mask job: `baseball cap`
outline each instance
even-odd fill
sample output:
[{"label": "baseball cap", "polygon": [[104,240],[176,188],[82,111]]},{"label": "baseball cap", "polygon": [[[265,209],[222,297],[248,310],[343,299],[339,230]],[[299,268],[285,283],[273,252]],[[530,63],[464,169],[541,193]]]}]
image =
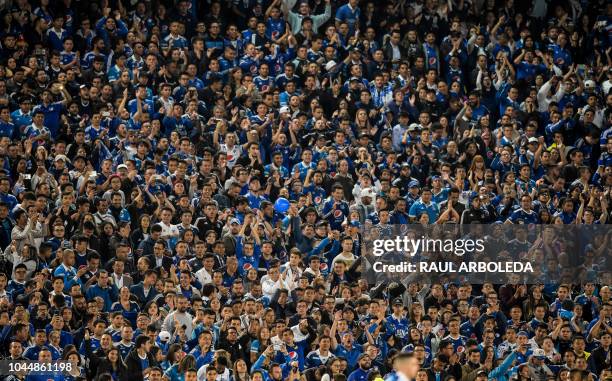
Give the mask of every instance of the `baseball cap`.
[{"label": "baseball cap", "polygon": [[594,89],[595,87],[595,82],[592,80],[586,80],[584,83],[585,88],[588,89]]},{"label": "baseball cap", "polygon": [[65,155],[61,154],[60,154],[56,156],[55,155],[54,162],[56,162],[61,160],[67,163],[71,162],[70,161]]},{"label": "baseball cap", "polygon": [[127,171],[128,168],[126,164],[120,164],[117,166],[117,170],[124,169],[126,169]]},{"label": "baseball cap", "polygon": [[280,108],[279,113],[290,113],[290,108],[288,106],[284,106]]},{"label": "baseball cap", "polygon": [[539,359],[544,359],[546,356],[544,350],[540,348],[538,348],[533,351],[533,356]]},{"label": "baseball cap", "polygon": [[408,188],[418,188],[420,186],[418,181],[416,180],[412,180],[414,181],[410,181],[408,185]]},{"label": "baseball cap", "polygon": [[365,188],[361,190],[361,197],[368,197],[372,198],[374,197],[374,193],[372,189],[370,188]]},{"label": "baseball cap", "polygon": [[531,137],[528,139],[528,143],[538,143],[538,139],[535,137]]},{"label": "baseball cap", "polygon": [[325,64],[325,69],[326,71],[330,71],[332,68],[336,66],[336,62],[333,60],[331,60]]},{"label": "baseball cap", "polygon": [[230,225],[232,224],[236,224],[240,225],[240,221],[236,218],[232,218],[230,221]]},{"label": "baseball cap", "polygon": [[420,126],[416,123],[413,123],[409,125],[408,130],[409,132],[413,131],[417,131],[420,130]]},{"label": "baseball cap", "polygon": [[160,331],[160,332],[158,335],[159,340],[162,342],[167,342],[170,340],[171,336],[170,332],[166,331]]},{"label": "baseball cap", "polygon": [[401,299],[402,298],[397,298],[393,300],[393,305],[403,305],[403,303]]}]

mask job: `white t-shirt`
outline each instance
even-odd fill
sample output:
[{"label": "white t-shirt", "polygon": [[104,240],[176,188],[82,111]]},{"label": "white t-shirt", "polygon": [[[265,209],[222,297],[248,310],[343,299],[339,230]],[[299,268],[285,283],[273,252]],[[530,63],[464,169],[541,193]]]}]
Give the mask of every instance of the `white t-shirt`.
[{"label": "white t-shirt", "polygon": [[163,238],[178,237],[179,233],[179,231],[176,225],[168,224],[163,223],[165,222],[159,222],[158,225],[162,227],[161,237]]},{"label": "white t-shirt", "polygon": [[225,144],[221,144],[220,146],[220,150],[221,152],[225,152],[227,156],[227,167],[230,169],[236,164],[237,160],[241,157],[242,153],[242,146],[238,145],[234,145],[231,149]]}]

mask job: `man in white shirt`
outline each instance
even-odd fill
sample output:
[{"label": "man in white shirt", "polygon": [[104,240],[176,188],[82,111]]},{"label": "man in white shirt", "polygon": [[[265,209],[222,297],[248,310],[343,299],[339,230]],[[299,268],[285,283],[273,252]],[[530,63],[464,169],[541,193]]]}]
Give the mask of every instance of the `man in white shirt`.
[{"label": "man in white shirt", "polygon": [[161,221],[157,224],[162,227],[161,238],[167,240],[173,238],[178,238],[179,234],[179,231],[176,225],[171,225],[171,220],[173,212],[170,208],[166,207],[162,209],[160,217]]},{"label": "man in white shirt", "polygon": [[278,289],[287,289],[284,282],[280,275],[280,271],[279,266],[275,266],[270,268],[267,275],[263,276],[261,282],[263,294],[271,300]]},{"label": "man in white shirt", "polygon": [[203,267],[195,273],[195,275],[199,282],[203,285],[207,284],[212,283],[212,276],[214,264],[214,255],[208,252],[204,257],[202,263]]}]

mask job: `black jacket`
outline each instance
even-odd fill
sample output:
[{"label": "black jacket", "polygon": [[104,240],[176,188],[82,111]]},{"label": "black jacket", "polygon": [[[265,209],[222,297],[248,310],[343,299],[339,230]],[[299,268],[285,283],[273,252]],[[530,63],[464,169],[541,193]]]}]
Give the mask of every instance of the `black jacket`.
[{"label": "black jacket", "polygon": [[[135,381],[144,381],[143,372],[141,365],[141,361],[139,357],[136,349],[133,349],[126,358],[125,363],[127,371],[126,372],[127,375],[126,380]],[[149,368],[158,365],[157,361],[155,359],[151,353],[147,353],[147,357]]]},{"label": "black jacket", "polygon": [[118,361],[117,367],[115,370],[110,362],[107,358],[103,358],[100,362],[97,368],[97,373],[96,371],[95,380],[102,374],[107,373],[111,374],[115,373],[117,380],[122,381],[129,381],[127,368],[121,360],[120,358]]}]

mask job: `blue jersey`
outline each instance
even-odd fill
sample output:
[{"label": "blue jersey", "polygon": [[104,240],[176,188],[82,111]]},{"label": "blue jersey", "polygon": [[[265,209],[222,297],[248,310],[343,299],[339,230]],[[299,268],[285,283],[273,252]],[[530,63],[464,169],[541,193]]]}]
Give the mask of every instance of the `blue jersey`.
[{"label": "blue jersey", "polygon": [[439,70],[439,57],[438,52],[435,46],[430,45],[427,43],[423,43],[423,50],[425,54],[425,64],[427,69],[432,69]]},{"label": "blue jersey", "polygon": [[[146,99],[141,101],[142,105],[142,110],[143,114],[145,112],[149,114],[149,116],[152,116],[154,112],[154,104],[152,100],[150,99]],[[137,111],[137,103],[136,99],[133,99],[128,102],[127,108],[130,113],[130,114],[133,118],[134,115]]]},{"label": "blue jersey", "polygon": [[265,78],[264,78],[260,76],[256,76],[253,80],[253,82],[257,88],[260,92],[264,92],[269,90],[274,87],[274,80],[273,78],[269,76]]},{"label": "blue jersey", "polygon": [[522,178],[518,178],[515,180],[515,184],[517,188],[518,189],[524,194],[529,194],[535,189],[536,185],[535,181],[531,179],[526,180],[520,179]]},{"label": "blue jersey", "polygon": [[363,353],[361,346],[357,344],[353,344],[353,346],[350,350],[340,344],[336,347],[335,354],[338,357],[342,357],[348,361],[348,367],[349,371],[354,369],[357,365],[358,360],[359,356]]},{"label": "blue jersey", "polygon": [[512,212],[512,213],[508,218],[509,222],[520,224],[537,224],[539,220],[538,216],[533,210],[527,211],[521,208],[520,208]]},{"label": "blue jersey", "polygon": [[428,204],[423,203],[423,201],[419,200],[413,204],[410,208],[409,213],[409,218],[416,218],[423,213],[427,213],[429,217],[429,223],[433,223],[437,220],[439,213],[439,208],[436,203],[432,201]]},{"label": "blue jersey", "polygon": [[450,188],[443,188],[437,193],[433,194],[433,189],[432,192],[432,201],[436,203],[436,204],[440,204],[448,199],[449,189]]},{"label": "blue jersey", "polygon": [[391,315],[386,318],[386,332],[388,336],[393,335],[398,338],[402,340],[407,339],[409,332],[409,324],[410,324],[408,319],[404,317],[397,318],[393,315]]},{"label": "blue jersey", "polygon": [[461,324],[460,329],[460,334],[466,337],[475,338],[476,336],[476,329],[477,331],[476,324],[474,324],[468,320]]},{"label": "blue jersey", "polygon": [[317,206],[321,204],[324,201],[326,194],[325,190],[321,187],[312,184],[307,187],[304,188],[304,193],[306,194],[310,194],[312,198],[312,202]]},{"label": "blue jersey", "polygon": [[330,352],[329,351],[328,356],[322,357],[320,351],[321,350],[316,350],[309,352],[305,359],[306,363],[306,368],[318,367],[322,365],[324,366],[332,359],[337,357]]},{"label": "blue jersey", "polygon": [[347,380],[348,381],[367,381],[368,377],[368,371],[363,369],[359,367],[350,374]]},{"label": "blue jersey", "polygon": [[298,172],[300,173],[300,179],[302,182],[306,180],[305,179],[309,169],[314,169],[315,171],[316,167],[315,163],[311,162],[312,163],[307,164],[302,161],[302,162],[298,163],[293,167],[292,174]]},{"label": "blue jersey", "polygon": [[174,36],[170,34],[164,38],[161,44],[162,48],[174,48],[183,49],[188,47],[188,43],[184,36],[177,35],[179,36]]},{"label": "blue jersey", "polygon": [[577,216],[574,212],[567,213],[563,211],[562,211],[555,214],[553,215],[556,217],[560,217],[564,224],[573,224],[575,221]]},{"label": "blue jersey", "polygon": [[268,200],[265,196],[261,195],[255,195],[250,192],[249,192],[244,196],[246,197],[248,202],[251,209],[259,209],[260,207],[261,202]]},{"label": "blue jersey", "polygon": [[[462,353],[465,349],[467,338],[463,336],[459,335],[459,337],[455,339],[456,338],[452,338],[449,334],[442,340],[452,342],[453,346],[455,352]],[[462,348],[464,349],[459,349]]]},{"label": "blue jersey", "polygon": [[276,40],[282,36],[285,32],[285,25],[286,21],[282,18],[274,19],[271,16],[267,21],[266,26],[266,30],[265,34],[268,39]]},{"label": "blue jersey", "polygon": [[50,130],[51,137],[55,138],[59,129],[60,123],[60,117],[64,109],[64,106],[62,102],[58,102],[47,105],[41,104],[35,107],[33,111],[40,111],[44,113],[44,125]]},{"label": "blue jersey", "polygon": [[62,51],[60,54],[60,60],[61,64],[66,65],[72,62],[76,59],[77,56],[75,52],[70,52]]},{"label": "blue jersey", "polygon": [[11,115],[11,119],[17,128],[21,131],[31,124],[32,124],[32,112],[26,113],[25,113],[20,109],[17,110],[12,112]]},{"label": "blue jersey", "polygon": [[330,198],[324,203],[322,211],[323,216],[329,223],[332,230],[342,230],[341,226],[346,217],[348,217],[349,213],[349,208],[348,204],[344,201],[336,201],[332,198]]},{"label": "blue jersey", "polygon": [[359,7],[352,9],[348,3],[338,8],[336,12],[335,19],[340,22],[346,22],[349,27],[349,35],[353,35],[355,33],[356,25],[359,21],[361,14]]},{"label": "blue jersey", "polygon": [[571,53],[566,49],[562,48],[558,45],[554,44],[556,45],[553,45],[553,60],[557,66],[561,67],[559,68],[564,68],[572,64],[573,60],[572,59]]},{"label": "blue jersey", "polygon": [[122,359],[124,362],[126,358],[129,353],[134,347],[134,343],[132,341],[128,344],[122,343],[124,342],[120,342],[115,345],[115,346],[118,350],[120,353]]},{"label": "blue jersey", "polygon": [[59,51],[63,50],[63,44],[65,40],[68,36],[68,32],[64,29],[57,31],[53,28],[47,29],[48,44],[49,42],[54,50]]},{"label": "blue jersey", "polygon": [[244,56],[240,59],[239,66],[245,74],[248,73],[254,76],[258,75],[259,65],[260,65],[259,61],[250,56]]},{"label": "blue jersey", "polygon": [[9,122],[5,122],[1,120],[0,121],[0,137],[7,137],[10,139],[12,139],[15,133],[15,126],[13,123]]}]

